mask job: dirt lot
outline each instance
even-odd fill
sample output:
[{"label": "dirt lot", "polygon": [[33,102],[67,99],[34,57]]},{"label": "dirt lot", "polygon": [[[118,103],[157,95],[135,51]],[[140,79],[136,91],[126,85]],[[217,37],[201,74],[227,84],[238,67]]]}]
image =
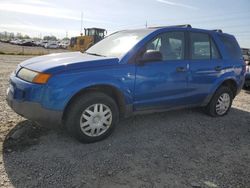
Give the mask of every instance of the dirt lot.
[{"label": "dirt lot", "polygon": [[220,118],[212,118],[202,113],[201,109],[193,109],[174,111],[130,118],[120,123],[112,136],[102,142],[91,144],[81,144],[71,138],[63,131],[48,130],[44,128],[36,126],[15,114],[7,105],[5,101],[5,95],[8,84],[8,77],[19,62],[30,57],[24,56],[0,56],[0,140],[1,144],[0,167],[0,187],[88,187],[92,188],[99,187],[115,188],[120,187],[174,187],[178,188],[193,187],[205,187],[246,188],[250,186],[250,91],[242,91],[234,101],[232,110],[227,116]]},{"label": "dirt lot", "polygon": [[23,46],[15,45],[7,43],[0,42],[0,55],[1,53],[8,54],[19,54],[38,55],[42,55],[52,53],[64,52],[68,50],[62,49],[46,49],[42,47],[37,47]]}]

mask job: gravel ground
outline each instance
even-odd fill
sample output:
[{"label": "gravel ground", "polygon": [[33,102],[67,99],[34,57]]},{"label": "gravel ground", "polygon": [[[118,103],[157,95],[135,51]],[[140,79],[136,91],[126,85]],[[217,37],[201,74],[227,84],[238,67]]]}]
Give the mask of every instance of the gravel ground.
[{"label": "gravel ground", "polygon": [[195,187],[211,188],[215,187],[236,188],[245,188],[250,187],[250,107],[250,91],[242,91],[235,100],[231,111],[227,116],[220,118],[212,118],[202,113],[201,109],[193,109],[173,111],[129,118],[119,123],[113,135],[101,142],[92,144],[82,144],[69,137],[64,131],[48,130],[42,127],[37,126],[15,114],[7,105],[5,101],[5,95],[8,84],[8,77],[19,62],[30,57],[24,56],[0,56],[0,131],[1,151],[0,162],[0,187],[88,187],[92,188],[99,187],[109,188],[126,187],[174,187],[178,188]]}]

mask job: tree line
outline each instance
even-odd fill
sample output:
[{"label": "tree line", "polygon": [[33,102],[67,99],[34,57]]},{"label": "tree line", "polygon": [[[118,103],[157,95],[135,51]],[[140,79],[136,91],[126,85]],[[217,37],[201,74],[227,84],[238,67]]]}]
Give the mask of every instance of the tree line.
[{"label": "tree line", "polygon": [[[5,32],[0,32],[0,39],[10,40],[15,38],[20,39],[28,39],[41,40],[41,39],[45,40],[56,41],[57,39],[57,37],[52,35],[50,36],[44,36],[43,38],[35,37],[31,37],[28,35],[27,34],[23,35],[24,34],[17,32],[19,33],[14,34],[16,33],[11,32],[3,31]],[[68,38],[64,38],[63,40],[68,40]]]}]

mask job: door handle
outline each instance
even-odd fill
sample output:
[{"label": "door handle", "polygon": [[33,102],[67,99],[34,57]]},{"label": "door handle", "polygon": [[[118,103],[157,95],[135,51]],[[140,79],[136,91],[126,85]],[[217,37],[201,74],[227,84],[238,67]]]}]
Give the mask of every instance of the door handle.
[{"label": "door handle", "polygon": [[214,69],[214,70],[219,71],[223,70],[222,69],[222,67],[220,66],[216,66]]},{"label": "door handle", "polygon": [[186,70],[186,68],[184,67],[177,67],[176,70],[178,72],[185,72]]}]

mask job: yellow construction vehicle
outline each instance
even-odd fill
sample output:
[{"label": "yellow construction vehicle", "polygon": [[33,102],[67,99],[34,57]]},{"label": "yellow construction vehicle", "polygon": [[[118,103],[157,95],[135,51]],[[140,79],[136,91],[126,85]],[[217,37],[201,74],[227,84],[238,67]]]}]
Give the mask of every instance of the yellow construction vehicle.
[{"label": "yellow construction vehicle", "polygon": [[103,39],[107,32],[105,29],[99,28],[86,28],[85,31],[85,35],[83,36],[81,32],[81,36],[73,37],[71,38],[69,47],[68,48],[69,50],[76,51],[85,51],[94,44]]}]

